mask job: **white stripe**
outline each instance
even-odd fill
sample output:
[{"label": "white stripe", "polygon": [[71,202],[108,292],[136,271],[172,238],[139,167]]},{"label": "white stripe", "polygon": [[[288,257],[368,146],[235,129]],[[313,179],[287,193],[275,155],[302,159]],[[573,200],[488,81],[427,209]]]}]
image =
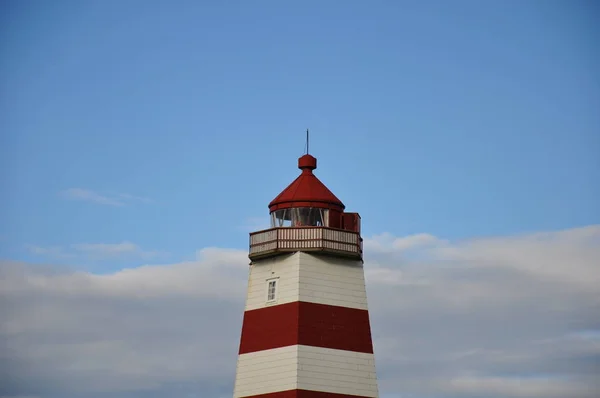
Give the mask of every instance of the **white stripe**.
[{"label": "white stripe", "polygon": [[360,353],[356,352],[298,345],[244,354],[240,355],[238,359],[236,380],[234,391],[234,398],[298,389],[372,397],[378,397],[378,392],[374,359],[373,354]]},{"label": "white stripe", "polygon": [[[298,252],[290,255],[283,255],[254,262],[250,269],[246,307],[246,311],[262,308],[269,306],[300,301],[368,310],[363,266],[360,261],[338,258],[331,256],[320,256],[302,252]],[[278,278],[277,299],[276,303],[266,303],[267,280],[271,278]]]}]

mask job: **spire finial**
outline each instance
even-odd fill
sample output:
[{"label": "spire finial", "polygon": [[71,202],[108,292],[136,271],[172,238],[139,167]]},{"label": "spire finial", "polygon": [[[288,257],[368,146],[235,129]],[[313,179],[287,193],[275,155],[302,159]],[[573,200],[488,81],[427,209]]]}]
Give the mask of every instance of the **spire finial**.
[{"label": "spire finial", "polygon": [[309,154],[309,129],[307,129],[306,132],[306,154]]},{"label": "spire finial", "polygon": [[298,159],[298,167],[304,172],[302,173],[307,173],[311,174],[313,170],[317,168],[317,160],[313,156],[309,154],[309,131],[307,128],[306,133],[306,143],[305,145],[306,153]]}]

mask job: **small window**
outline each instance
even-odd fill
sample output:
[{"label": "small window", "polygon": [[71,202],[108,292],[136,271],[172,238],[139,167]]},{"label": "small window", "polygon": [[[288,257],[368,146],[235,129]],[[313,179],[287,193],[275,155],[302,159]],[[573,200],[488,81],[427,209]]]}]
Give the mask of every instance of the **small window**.
[{"label": "small window", "polygon": [[271,302],[276,300],[277,286],[277,280],[269,280],[268,283],[267,298],[267,302]]}]

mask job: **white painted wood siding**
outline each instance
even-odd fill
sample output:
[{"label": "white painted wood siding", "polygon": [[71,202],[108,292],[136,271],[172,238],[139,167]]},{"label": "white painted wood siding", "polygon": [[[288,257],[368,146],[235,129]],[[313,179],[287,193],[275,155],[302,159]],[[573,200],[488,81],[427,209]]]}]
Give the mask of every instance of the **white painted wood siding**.
[{"label": "white painted wood siding", "polygon": [[298,350],[298,389],[303,389],[315,391],[370,397],[378,397],[378,391],[374,355],[370,354],[299,345]]},{"label": "white painted wood siding", "polygon": [[[301,252],[297,252],[292,254],[279,256],[255,261],[250,267],[246,311],[281,304],[300,301],[368,310],[363,266],[361,261],[338,258],[333,256],[317,255]],[[278,277],[277,298],[275,302],[266,303],[267,287],[267,280]]]},{"label": "white painted wood siding", "polygon": [[298,375],[298,346],[290,346],[280,348],[243,354],[239,356],[237,364],[236,379],[234,389],[234,398],[264,394],[273,392],[297,389]]},{"label": "white painted wood siding", "polygon": [[236,381],[234,391],[234,398],[298,389],[371,397],[378,397],[378,392],[374,358],[373,354],[360,353],[299,345],[280,348],[241,355],[238,360]]},{"label": "white painted wood siding", "polygon": [[315,255],[308,253],[298,252],[299,268],[299,300],[308,302],[368,310],[363,264],[361,261],[338,258],[333,256]]},{"label": "white painted wood siding", "polygon": [[[282,304],[299,301],[299,264],[298,253],[286,254],[253,262],[250,268],[247,298],[246,303],[246,311],[262,308],[269,306]],[[276,295],[277,299],[273,302],[267,303],[267,280],[273,278],[278,278]]]}]

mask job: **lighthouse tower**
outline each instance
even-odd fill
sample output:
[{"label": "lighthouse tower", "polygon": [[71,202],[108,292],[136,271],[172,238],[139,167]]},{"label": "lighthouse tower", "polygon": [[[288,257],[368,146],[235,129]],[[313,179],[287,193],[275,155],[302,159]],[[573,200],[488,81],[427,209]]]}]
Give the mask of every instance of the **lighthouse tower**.
[{"label": "lighthouse tower", "polygon": [[313,173],[317,166],[317,159],[307,153],[297,161],[302,173],[270,203],[271,228],[250,234],[250,267],[247,297],[242,329],[234,392],[234,398],[248,397],[259,398],[341,398],[378,397],[378,392],[363,269],[359,214],[344,212],[345,206]]}]

